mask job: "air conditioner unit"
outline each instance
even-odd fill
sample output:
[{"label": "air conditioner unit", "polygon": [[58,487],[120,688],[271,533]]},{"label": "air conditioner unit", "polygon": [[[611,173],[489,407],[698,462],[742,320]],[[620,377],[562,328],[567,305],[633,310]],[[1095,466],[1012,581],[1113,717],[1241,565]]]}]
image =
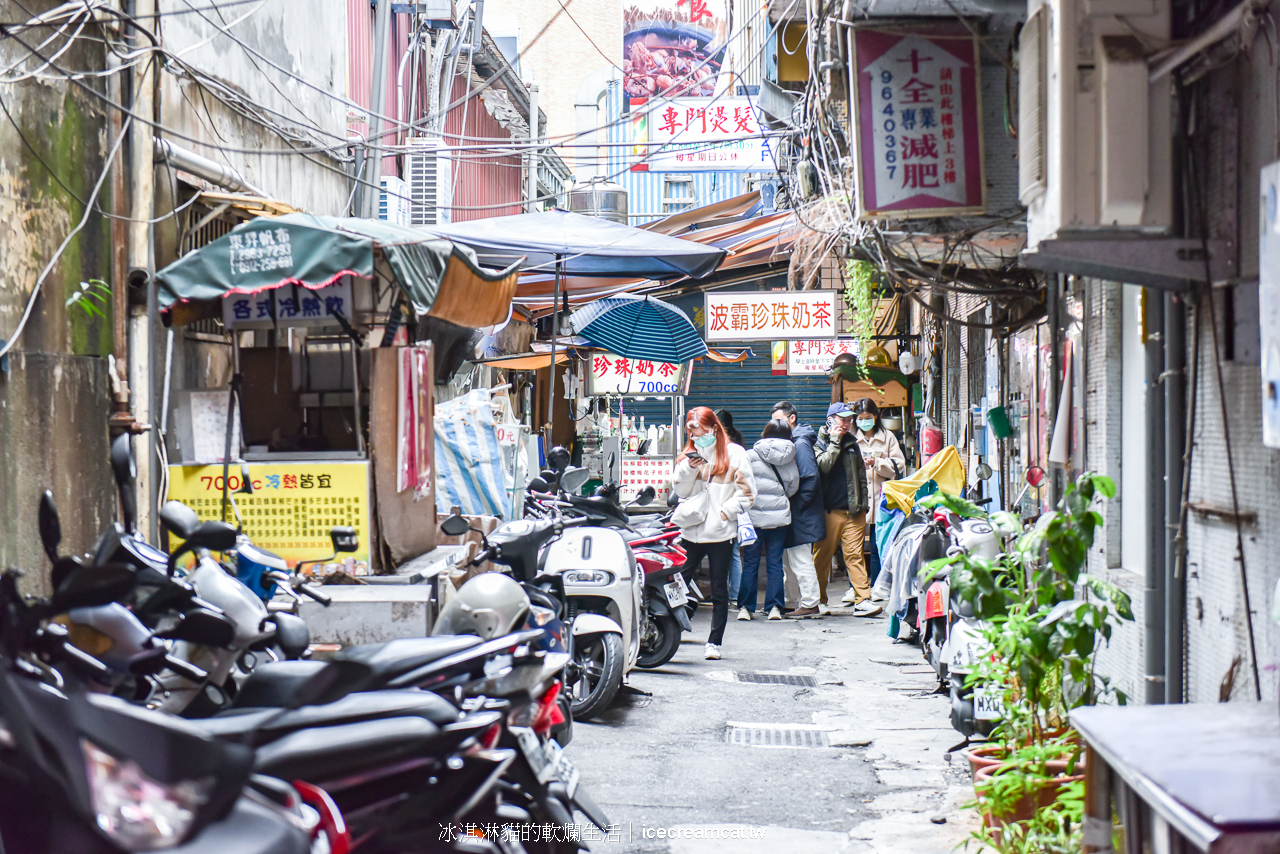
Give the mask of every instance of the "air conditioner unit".
[{"label": "air conditioner unit", "polygon": [[409,185],[402,179],[392,176],[383,176],[380,181],[382,189],[380,195],[378,218],[399,225],[411,225],[411,207]]},{"label": "air conditioner unit", "polygon": [[1019,39],[1019,196],[1028,209],[1028,253],[1045,240],[1166,233],[1172,222],[1172,153],[1169,80],[1149,84],[1143,40],[1156,44],[1168,41],[1169,14],[1166,0],[1030,0],[1028,19]]},{"label": "air conditioner unit", "polygon": [[452,162],[441,138],[421,137],[410,140],[405,157],[410,200],[409,225],[439,225],[451,222],[452,198]]}]

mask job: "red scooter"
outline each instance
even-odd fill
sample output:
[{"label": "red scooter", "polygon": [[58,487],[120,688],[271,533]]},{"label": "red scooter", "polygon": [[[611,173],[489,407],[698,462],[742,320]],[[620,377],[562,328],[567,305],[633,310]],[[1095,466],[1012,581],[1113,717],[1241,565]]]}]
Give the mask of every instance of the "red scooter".
[{"label": "red scooter", "polygon": [[648,669],[659,667],[668,662],[679,649],[682,632],[692,631],[687,606],[690,600],[690,589],[682,573],[685,567],[685,552],[674,542],[679,536],[678,528],[654,533],[644,531],[635,539],[628,537],[638,565],[643,569],[645,580],[644,588],[645,614],[641,629],[640,644],[637,666]]}]

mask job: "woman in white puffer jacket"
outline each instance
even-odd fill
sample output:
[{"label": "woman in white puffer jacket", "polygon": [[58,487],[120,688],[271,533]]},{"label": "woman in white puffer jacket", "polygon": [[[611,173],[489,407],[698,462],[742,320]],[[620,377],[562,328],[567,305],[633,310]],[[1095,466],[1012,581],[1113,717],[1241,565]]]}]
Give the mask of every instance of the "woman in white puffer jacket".
[{"label": "woman in white puffer jacket", "polygon": [[743,566],[742,580],[737,594],[740,605],[738,620],[749,620],[753,618],[758,601],[758,573],[762,554],[765,560],[767,573],[765,611],[775,608],[781,613],[784,601],[783,553],[787,529],[791,522],[790,497],[798,491],[800,481],[795,446],[791,439],[791,429],[788,421],[772,420],[765,428],[761,437],[747,453],[757,491],[756,500],[748,512],[759,539],[742,548]]}]

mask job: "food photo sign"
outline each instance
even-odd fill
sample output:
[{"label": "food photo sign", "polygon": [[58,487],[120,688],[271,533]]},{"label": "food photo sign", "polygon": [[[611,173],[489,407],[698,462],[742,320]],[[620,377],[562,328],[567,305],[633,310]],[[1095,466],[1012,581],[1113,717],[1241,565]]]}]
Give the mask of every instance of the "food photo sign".
[{"label": "food photo sign", "polygon": [[728,40],[728,0],[642,0],[623,12],[623,88],[628,98],[696,96],[712,96]]},{"label": "food photo sign", "polygon": [[854,62],[857,73],[855,127],[858,176],[857,191],[860,218],[904,218],[975,214],[985,211],[985,187],[979,73],[978,41],[966,31],[906,31],[884,28],[858,28],[852,35]]}]

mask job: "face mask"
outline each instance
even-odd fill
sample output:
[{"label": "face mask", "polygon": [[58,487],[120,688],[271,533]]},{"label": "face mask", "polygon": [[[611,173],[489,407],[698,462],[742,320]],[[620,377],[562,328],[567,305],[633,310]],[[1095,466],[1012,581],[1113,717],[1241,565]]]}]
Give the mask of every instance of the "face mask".
[{"label": "face mask", "polygon": [[873,427],[875,423],[874,419],[858,419],[856,422],[858,428],[865,432],[870,431]]}]

